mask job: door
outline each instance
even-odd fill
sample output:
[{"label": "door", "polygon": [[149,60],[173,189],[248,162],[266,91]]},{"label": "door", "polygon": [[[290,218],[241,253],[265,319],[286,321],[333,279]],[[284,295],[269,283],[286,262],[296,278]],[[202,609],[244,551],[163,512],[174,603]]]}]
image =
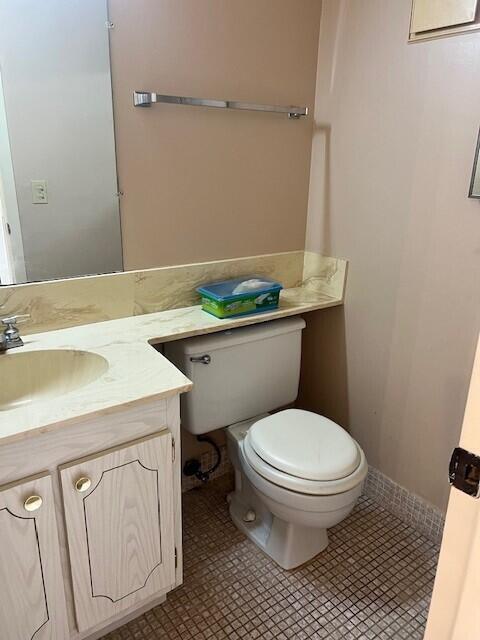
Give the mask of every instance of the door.
[{"label": "door", "polygon": [[44,475],[0,488],[0,582],[1,586],[0,607],[0,637],[5,640],[65,640],[68,636],[63,585],[51,480],[50,476]]},{"label": "door", "polygon": [[65,465],[60,469],[78,628],[81,632],[98,624],[144,600],[160,595],[173,587],[175,580],[172,441],[171,433],[165,432]]},{"label": "door", "polygon": [[[480,638],[480,608],[478,601],[480,590],[480,500],[452,487],[448,508],[439,562],[425,636],[425,640],[467,640]],[[479,340],[466,408],[460,443],[461,448],[480,456],[480,342]]]},{"label": "door", "polygon": [[9,138],[1,72],[0,67],[0,280],[1,284],[12,284],[26,281],[26,273],[23,244],[16,190]]}]

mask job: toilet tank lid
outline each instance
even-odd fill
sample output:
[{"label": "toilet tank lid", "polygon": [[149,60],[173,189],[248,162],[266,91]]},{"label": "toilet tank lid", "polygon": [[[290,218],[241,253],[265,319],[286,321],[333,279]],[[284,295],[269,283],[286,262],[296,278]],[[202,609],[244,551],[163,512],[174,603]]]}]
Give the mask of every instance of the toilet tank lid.
[{"label": "toilet tank lid", "polygon": [[327,481],[340,479],[352,474],[357,469],[361,459],[359,447],[349,434],[339,425],[325,417],[314,413],[297,409],[288,409],[258,420],[248,431],[247,437],[252,448],[265,462],[279,470],[292,476],[309,480]]},{"label": "toilet tank lid", "polygon": [[[306,324],[302,317],[298,317],[275,320],[258,324],[251,326],[236,328],[196,337],[188,338],[179,341],[182,352],[187,355],[195,355],[233,346],[251,342],[260,341],[275,336],[303,330]],[[256,319],[258,323],[258,315]]]}]

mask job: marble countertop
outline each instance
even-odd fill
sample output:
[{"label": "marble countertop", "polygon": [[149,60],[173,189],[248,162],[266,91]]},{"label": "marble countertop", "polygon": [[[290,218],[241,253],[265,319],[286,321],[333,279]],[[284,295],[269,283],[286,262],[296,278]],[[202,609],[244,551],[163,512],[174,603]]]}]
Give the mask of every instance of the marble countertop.
[{"label": "marble countertop", "polygon": [[87,351],[102,355],[108,362],[109,368],[104,374],[86,386],[57,397],[25,404],[0,412],[0,444],[36,434],[57,429],[74,422],[94,416],[122,406],[154,399],[160,399],[188,391],[193,383],[151,345],[187,337],[211,333],[227,329],[259,323],[338,305],[343,303],[341,297],[331,296],[312,288],[303,286],[282,291],[279,310],[232,319],[219,320],[201,310],[200,306],[181,308],[24,336],[25,346],[0,354],[0,359],[14,357],[16,353],[32,351],[59,349],[70,349]]}]

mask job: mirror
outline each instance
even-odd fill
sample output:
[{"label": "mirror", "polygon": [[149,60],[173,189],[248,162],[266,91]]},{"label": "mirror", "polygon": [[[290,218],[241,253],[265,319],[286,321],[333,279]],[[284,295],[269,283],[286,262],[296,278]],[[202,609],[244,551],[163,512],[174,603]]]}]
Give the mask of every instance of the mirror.
[{"label": "mirror", "polygon": [[118,271],[123,268],[111,86],[107,0],[0,0],[0,283],[8,284]]},{"label": "mirror", "polygon": [[[321,2],[305,0],[305,10],[299,11],[296,2],[273,0],[181,0],[0,0],[0,282],[5,284],[162,267],[298,250],[304,248],[306,229]],[[180,101],[159,100],[149,108],[134,107],[134,92],[180,97]],[[188,106],[183,96],[204,99],[203,106]]]}]

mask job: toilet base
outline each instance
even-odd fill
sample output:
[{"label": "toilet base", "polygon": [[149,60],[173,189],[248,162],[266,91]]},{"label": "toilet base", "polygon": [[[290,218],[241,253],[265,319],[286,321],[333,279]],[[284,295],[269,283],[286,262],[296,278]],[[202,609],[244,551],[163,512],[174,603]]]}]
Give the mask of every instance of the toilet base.
[{"label": "toilet base", "polygon": [[[284,569],[292,569],[309,561],[328,546],[327,529],[334,526],[346,518],[352,510],[361,492],[363,478],[360,474],[356,485],[340,493],[310,495],[293,492],[268,481],[257,473],[250,465],[244,454],[242,442],[256,418],[230,426],[227,430],[227,441],[228,453],[235,472],[235,491],[228,496],[231,518],[238,529]],[[366,476],[367,466],[365,461],[361,472]]]},{"label": "toilet base", "polygon": [[[328,546],[327,530],[288,523],[270,513],[258,498],[251,488],[246,485],[244,478],[241,492],[237,490],[228,496],[230,516],[238,529],[242,532],[263,551],[284,569],[292,569],[309,561]],[[252,521],[244,521],[247,515],[251,517],[254,512],[256,518]]]}]

